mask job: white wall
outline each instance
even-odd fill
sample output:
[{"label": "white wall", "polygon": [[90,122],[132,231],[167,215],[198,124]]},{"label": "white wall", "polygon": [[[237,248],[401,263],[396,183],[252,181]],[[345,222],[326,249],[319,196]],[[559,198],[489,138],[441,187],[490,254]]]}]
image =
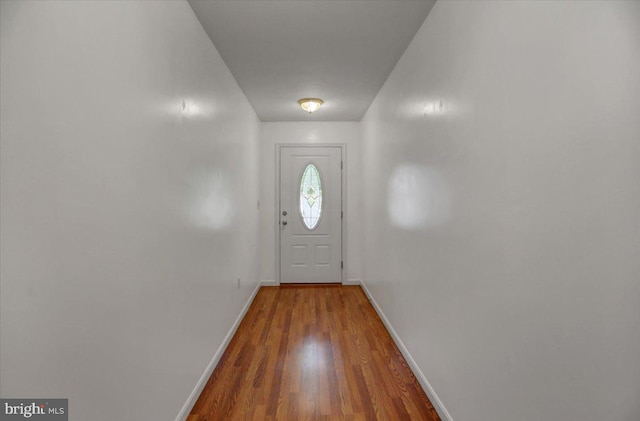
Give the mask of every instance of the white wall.
[{"label": "white wall", "polygon": [[538,420],[633,421],[640,417],[640,2],[485,2],[441,1],[437,3],[363,119],[363,190],[364,280],[455,421],[534,421]]},{"label": "white wall", "polygon": [[[86,2],[1,1],[1,374],[0,392],[3,397],[49,397],[70,398],[70,420],[174,420],[258,282],[257,180],[259,121],[186,1]],[[236,289],[236,276],[242,276],[243,288]]]},{"label": "white wall", "polygon": [[271,282],[275,280],[275,237],[276,233],[275,218],[276,207],[275,194],[276,172],[276,144],[296,143],[309,144],[337,143],[346,145],[347,151],[346,174],[347,180],[346,229],[347,238],[345,267],[346,281],[361,280],[360,243],[360,221],[359,217],[360,201],[360,187],[359,183],[360,171],[360,122],[279,122],[277,123],[262,123],[260,139],[261,147],[261,200],[260,224],[261,252],[261,264],[260,271],[262,280]]}]

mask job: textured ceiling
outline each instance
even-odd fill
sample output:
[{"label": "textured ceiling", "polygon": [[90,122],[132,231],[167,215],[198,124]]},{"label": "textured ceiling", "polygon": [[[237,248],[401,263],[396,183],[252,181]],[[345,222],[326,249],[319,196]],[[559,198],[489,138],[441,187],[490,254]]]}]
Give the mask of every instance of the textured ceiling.
[{"label": "textured ceiling", "polygon": [[[434,1],[426,0],[332,0],[325,1],[235,0],[230,1],[188,0],[198,18],[251,104],[262,121],[359,121],[430,11]],[[319,97],[325,101],[323,108],[309,116],[298,107],[297,100],[303,97]]]}]

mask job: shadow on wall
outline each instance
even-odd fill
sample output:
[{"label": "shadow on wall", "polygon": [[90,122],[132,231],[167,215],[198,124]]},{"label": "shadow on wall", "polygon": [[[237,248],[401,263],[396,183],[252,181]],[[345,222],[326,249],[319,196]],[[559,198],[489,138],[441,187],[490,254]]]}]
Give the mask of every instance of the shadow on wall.
[{"label": "shadow on wall", "polygon": [[235,207],[231,190],[232,180],[228,173],[222,169],[211,169],[198,174],[194,175],[192,182],[191,194],[190,219],[195,226],[206,229],[217,231],[223,230],[230,227],[232,223]]},{"label": "shadow on wall", "polygon": [[450,191],[443,176],[435,169],[416,164],[402,164],[393,170],[389,179],[387,208],[390,221],[393,226],[401,229],[410,230],[420,229],[424,230],[445,224],[451,217],[451,196]]}]

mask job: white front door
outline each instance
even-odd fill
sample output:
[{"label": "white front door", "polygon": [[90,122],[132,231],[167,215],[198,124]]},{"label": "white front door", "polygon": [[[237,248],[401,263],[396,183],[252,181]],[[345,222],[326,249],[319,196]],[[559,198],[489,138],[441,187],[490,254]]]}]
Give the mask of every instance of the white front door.
[{"label": "white front door", "polygon": [[280,283],[339,283],[342,279],[342,150],[340,146],[307,147],[299,146],[280,146],[280,190],[279,213],[280,255]]}]

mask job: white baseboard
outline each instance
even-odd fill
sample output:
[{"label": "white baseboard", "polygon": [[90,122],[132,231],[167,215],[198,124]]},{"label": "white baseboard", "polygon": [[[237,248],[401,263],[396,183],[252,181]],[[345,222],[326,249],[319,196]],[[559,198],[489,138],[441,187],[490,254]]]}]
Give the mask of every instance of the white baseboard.
[{"label": "white baseboard", "polygon": [[207,367],[176,418],[176,421],[185,421],[190,413],[197,400],[226,349],[238,328],[241,322],[253,301],[258,291],[262,285],[261,281],[253,291],[247,302],[242,309],[240,313]]},{"label": "white baseboard", "polygon": [[362,283],[363,282],[359,279],[347,279],[342,282],[343,285],[361,285]]},{"label": "white baseboard", "polygon": [[262,280],[261,283],[262,286],[277,286],[280,284],[275,280]]},{"label": "white baseboard", "polygon": [[366,285],[362,280],[359,284],[360,284],[368,298],[389,332],[392,338],[396,344],[431,402],[442,420],[445,421],[454,421],[446,409],[440,400],[404,344],[391,324],[371,294]]}]

